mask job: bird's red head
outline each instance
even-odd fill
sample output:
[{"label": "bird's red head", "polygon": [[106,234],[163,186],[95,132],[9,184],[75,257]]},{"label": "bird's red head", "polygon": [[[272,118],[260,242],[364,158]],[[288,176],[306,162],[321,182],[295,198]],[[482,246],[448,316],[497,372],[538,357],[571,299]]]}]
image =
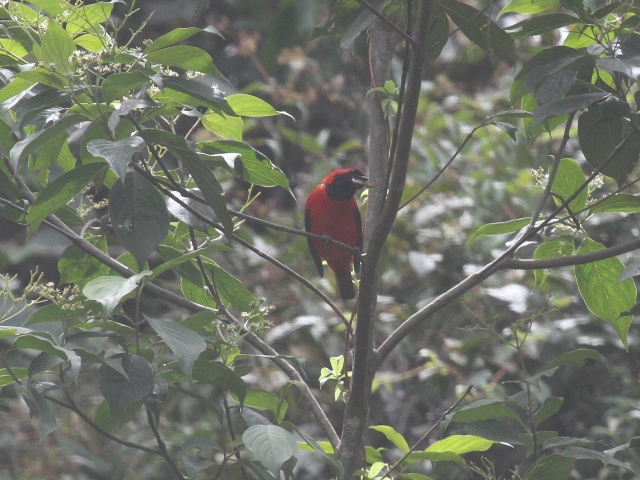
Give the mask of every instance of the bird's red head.
[{"label": "bird's red head", "polygon": [[353,197],[358,190],[368,186],[368,179],[360,169],[356,168],[341,169],[331,172],[322,182],[325,186],[327,195],[334,201],[343,201]]}]

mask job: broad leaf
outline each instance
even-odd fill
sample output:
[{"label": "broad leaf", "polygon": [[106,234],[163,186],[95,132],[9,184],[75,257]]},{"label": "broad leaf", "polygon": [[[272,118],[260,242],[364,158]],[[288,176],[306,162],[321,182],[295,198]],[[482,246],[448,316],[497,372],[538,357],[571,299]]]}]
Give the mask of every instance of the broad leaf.
[{"label": "broad leaf", "polygon": [[70,36],[52,17],[48,23],[47,30],[42,40],[41,52],[42,54],[42,60],[47,67],[64,77],[72,70],[73,66],[69,60],[75,50],[75,44]]},{"label": "broad leaf", "polygon": [[408,452],[410,448],[404,437],[393,428],[393,427],[385,425],[380,425],[368,427],[381,433],[386,436],[389,441],[390,441],[404,453]]},{"label": "broad leaf", "polygon": [[[632,318],[628,315],[623,316],[623,313],[628,311],[636,304],[637,290],[632,278],[620,283],[618,281],[624,269],[623,263],[616,257],[606,259],[575,266],[576,279],[579,291],[589,310],[612,325],[626,348],[627,344],[627,336]],[[605,247],[591,239],[585,238],[578,250],[577,254],[586,254],[603,250]]]},{"label": "broad leaf", "polygon": [[271,472],[276,474],[280,471],[282,464],[294,455],[297,447],[296,441],[290,433],[282,428],[274,425],[255,425],[246,429],[242,436],[242,439],[246,448]]},{"label": "broad leaf", "polygon": [[145,318],[153,329],[172,351],[176,360],[190,381],[192,377],[192,368],[194,363],[198,357],[206,348],[206,343],[202,337],[192,330],[174,321],[157,319],[145,316]]},{"label": "broad leaf", "polygon": [[522,480],[566,480],[568,479],[575,464],[575,460],[558,454],[552,454],[540,458],[528,469]]},{"label": "broad leaf", "polygon": [[89,299],[97,301],[103,305],[103,319],[106,320],[121,300],[127,295],[136,289],[140,280],[145,276],[152,273],[149,271],[145,271],[127,278],[115,276],[107,276],[99,277],[87,283],[81,292]]},{"label": "broad leaf", "polygon": [[123,183],[134,154],[144,149],[146,145],[143,139],[138,136],[132,136],[121,140],[113,141],[99,139],[91,140],[87,145],[87,149],[91,154],[105,159],[110,165],[112,169],[118,176]]},{"label": "broad leaf", "polygon": [[203,29],[195,27],[177,28],[159,37],[152,42],[145,48],[144,52],[148,54],[153,52],[179,43],[187,39],[200,32],[206,32],[215,34],[222,37],[219,31],[214,26],[209,26]]},{"label": "broad leaf", "polygon": [[109,213],[112,225],[121,243],[135,258],[140,269],[148,256],[155,251],[158,246],[166,237],[169,230],[169,216],[163,197],[150,182],[137,172],[131,171],[126,174],[123,182],[117,182],[112,186],[109,196]]},{"label": "broad leaf", "polygon": [[470,236],[467,242],[468,246],[472,245],[478,239],[483,236],[489,236],[509,233],[513,233],[528,225],[532,220],[529,218],[519,218],[521,219],[509,220],[509,221],[487,224],[480,227]]},{"label": "broad leaf", "polygon": [[29,409],[31,416],[39,420],[40,434],[40,442],[43,443],[47,434],[54,432],[58,428],[56,419],[46,400],[34,386],[29,385],[22,389],[22,396]]},{"label": "broad leaf", "polygon": [[153,390],[153,380],[154,376],[152,366],[142,357],[129,353],[115,355],[109,359],[113,364],[118,366],[118,371],[105,362],[98,370],[98,377],[100,392],[108,403],[113,421],[117,421],[126,408],[135,402],[145,399]]},{"label": "broad leaf", "polygon": [[598,202],[589,208],[589,213],[603,213],[607,212],[618,213],[635,213],[640,212],[640,196],[620,193],[621,194],[612,195]]}]

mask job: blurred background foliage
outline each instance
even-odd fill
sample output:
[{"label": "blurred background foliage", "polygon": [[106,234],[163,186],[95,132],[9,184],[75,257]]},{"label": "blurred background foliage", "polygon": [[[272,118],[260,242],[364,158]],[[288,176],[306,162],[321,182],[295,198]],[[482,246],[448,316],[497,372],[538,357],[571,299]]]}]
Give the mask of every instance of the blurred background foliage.
[{"label": "blurred background foliage", "polygon": [[[404,340],[384,364],[376,380],[371,423],[393,425],[412,445],[470,384],[474,386],[470,399],[499,398],[521,391],[520,380],[559,354],[583,347],[596,348],[606,359],[606,364],[592,361],[566,365],[542,380],[543,387],[565,401],[561,409],[541,426],[562,436],[584,437],[606,449],[620,445],[639,435],[638,325],[632,324],[627,352],[611,327],[587,312],[568,268],[550,271],[547,282],[536,289],[533,272],[503,271],[435,315],[423,327]],[[259,218],[301,228],[304,197],[330,170],[343,166],[367,166],[367,114],[363,101],[370,87],[365,34],[355,40],[352,53],[343,51],[334,36],[314,36],[314,30],[326,20],[331,2],[315,0],[228,0],[222,1],[144,0],[132,21],[144,26],[143,37],[154,38],[175,27],[213,25],[225,36],[199,35],[189,40],[208,51],[230,82],[219,87],[228,94],[244,91],[265,99],[277,108],[294,116],[245,120],[243,138],[278,165],[290,180],[295,199],[282,189],[260,189],[247,212]],[[519,126],[514,139],[493,124],[478,129],[440,180],[402,210],[390,238],[382,265],[376,339],[378,343],[426,302],[450,288],[502,249],[509,236],[486,237],[468,246],[469,235],[483,224],[529,216],[541,191],[531,170],[547,170],[559,138],[545,134],[529,144]],[[458,34],[451,35],[440,58],[425,72],[407,187],[407,199],[425,185],[454,154],[470,133],[491,115],[510,108],[509,88],[523,61],[542,49],[562,42],[559,30],[551,34],[517,40],[518,60],[510,65],[496,60]],[[73,413],[61,413],[58,430],[40,443],[37,424],[11,387],[0,389],[0,479],[168,479],[163,461],[96,437]],[[215,260],[273,309],[267,318],[273,324],[264,336],[280,353],[300,358],[312,386],[331,357],[342,354],[345,333],[334,314],[291,279],[253,254],[241,251],[233,256],[218,255]],[[43,227],[26,243],[24,227],[0,217],[0,271],[17,276],[12,290],[20,291],[37,267],[46,281],[59,282],[58,258],[69,243]],[[191,436],[226,437],[220,404],[225,393],[203,385],[199,399],[175,393],[165,408],[162,429],[170,431],[175,446]],[[304,238],[249,225],[242,233],[262,249],[310,279],[332,297],[335,291],[332,277],[317,278]],[[282,389],[288,379],[269,362],[252,359],[253,371],[244,379],[259,388],[284,396],[289,405],[287,419],[312,435],[318,434],[309,412],[294,389]],[[611,214],[585,226],[591,237],[606,245],[640,235],[635,215]],[[510,471],[526,457],[525,448],[497,446],[470,459],[475,465],[494,465],[498,478],[511,478]],[[579,462],[572,479],[634,479],[630,473],[592,459]],[[301,454],[296,479],[328,478],[329,472],[318,456]],[[434,478],[483,478],[453,463],[439,462],[432,473]],[[334,402],[330,383],[319,392],[320,402],[338,426],[342,420],[342,404]],[[225,185],[232,206],[242,207],[248,186],[230,178]],[[143,443],[148,434],[127,423],[116,431],[120,437]],[[470,2],[494,19],[506,2],[479,0]],[[87,378],[83,405],[96,406],[94,379]],[[640,457],[629,448],[621,459],[640,471]],[[392,444],[372,433],[370,445],[392,449]],[[529,331],[519,348],[514,348],[514,336]],[[113,15],[121,17],[128,8],[117,4]],[[499,19],[506,25],[519,20],[507,14]],[[615,190],[614,184],[606,181],[601,191]],[[447,433],[457,432],[461,427],[451,422]],[[576,154],[578,145],[570,143],[568,154]],[[393,72],[400,74],[400,51]]]}]

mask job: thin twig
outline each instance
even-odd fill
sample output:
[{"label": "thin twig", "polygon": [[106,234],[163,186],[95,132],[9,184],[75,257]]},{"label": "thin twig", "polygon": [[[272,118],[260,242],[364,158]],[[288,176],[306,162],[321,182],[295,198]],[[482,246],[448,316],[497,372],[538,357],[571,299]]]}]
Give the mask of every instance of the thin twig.
[{"label": "thin twig", "polygon": [[393,29],[397,33],[405,40],[412,45],[416,45],[414,39],[399,27],[386,17],[374,7],[366,0],[356,0],[359,4],[372,13],[386,25]]}]

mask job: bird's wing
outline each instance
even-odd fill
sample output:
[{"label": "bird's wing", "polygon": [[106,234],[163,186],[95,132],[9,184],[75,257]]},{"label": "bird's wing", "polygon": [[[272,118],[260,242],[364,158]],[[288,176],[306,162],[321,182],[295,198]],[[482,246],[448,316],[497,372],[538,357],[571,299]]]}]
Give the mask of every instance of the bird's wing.
[{"label": "bird's wing", "polygon": [[[311,238],[307,237],[308,246],[316,267],[318,273],[322,278],[324,275],[324,271],[321,258],[315,248],[313,242]],[[311,216],[310,211],[307,207],[305,210],[305,230],[311,234]]]},{"label": "bird's wing", "polygon": [[[357,241],[356,245],[362,254],[363,246],[363,235],[361,215],[359,210],[357,207],[354,211],[354,219],[356,224],[357,232]],[[360,268],[360,254],[354,256],[354,269],[357,274]]]}]

